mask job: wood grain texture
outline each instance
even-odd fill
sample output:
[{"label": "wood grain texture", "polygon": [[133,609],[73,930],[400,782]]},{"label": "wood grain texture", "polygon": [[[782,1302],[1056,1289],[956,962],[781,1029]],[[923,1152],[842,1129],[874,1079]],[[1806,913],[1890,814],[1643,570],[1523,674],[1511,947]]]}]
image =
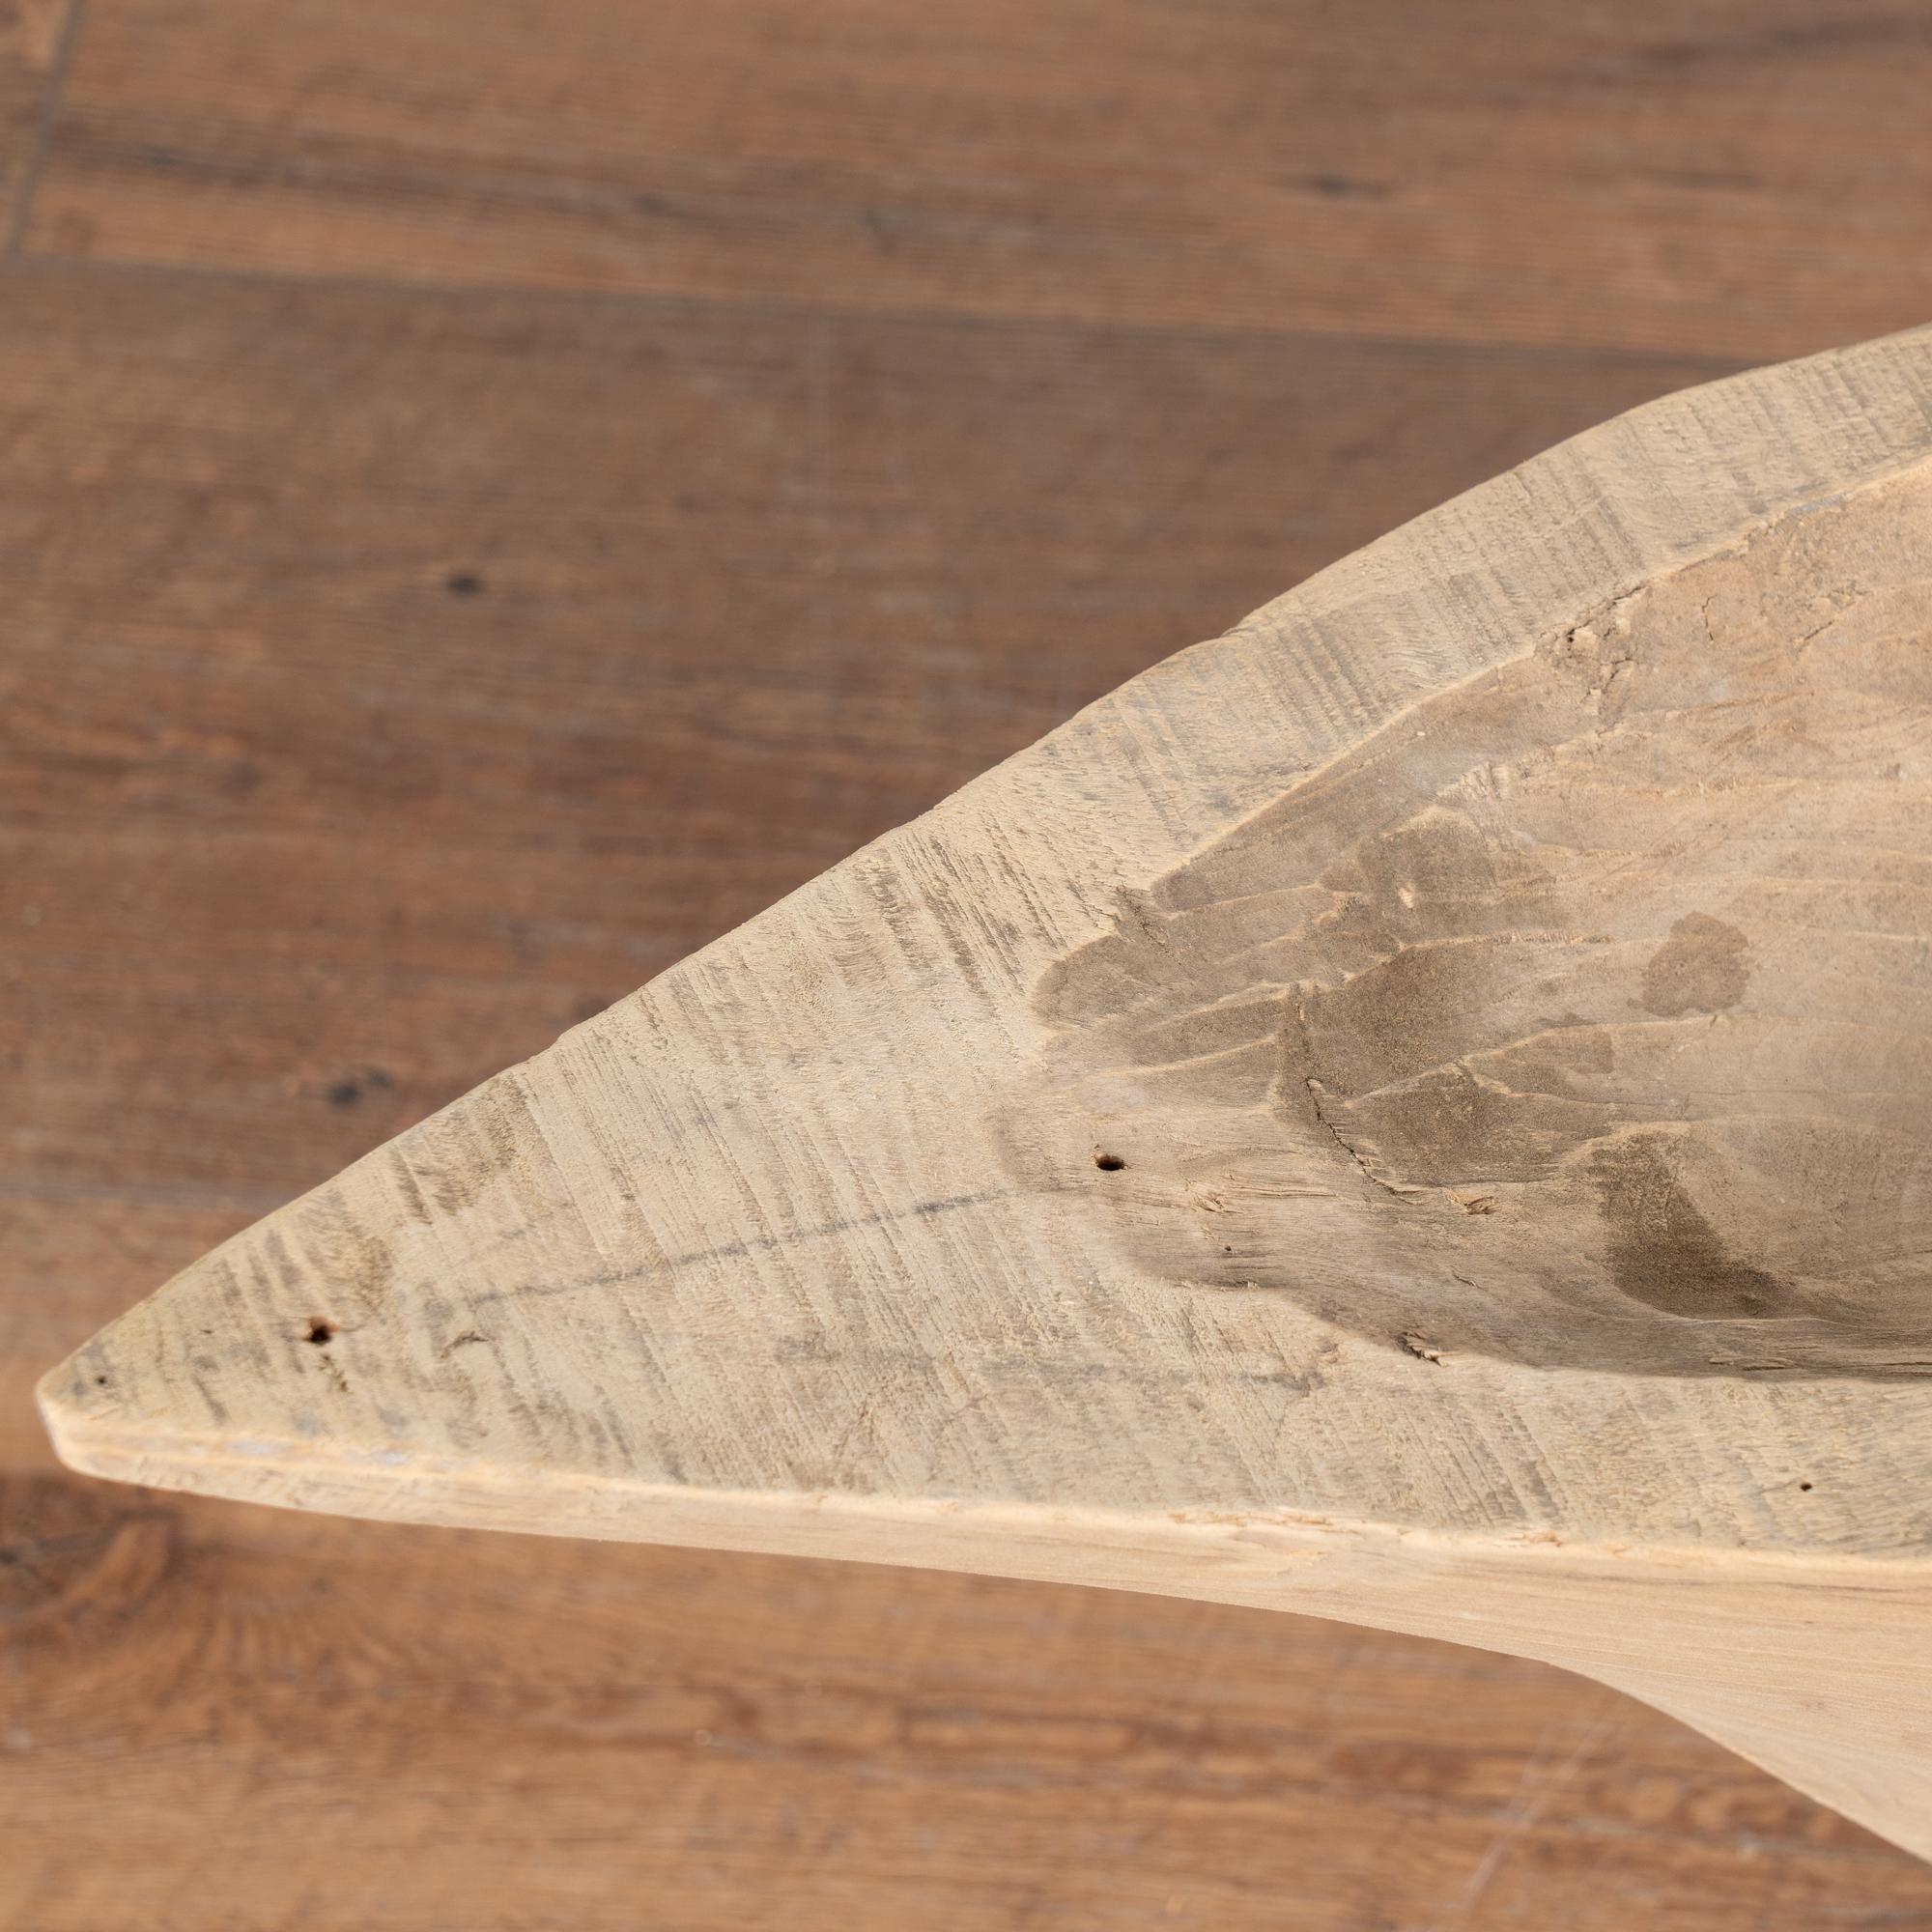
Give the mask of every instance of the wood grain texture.
[{"label": "wood grain texture", "polygon": [[[1252,345],[1091,330],[889,324],[232,283],[32,268],[0,305],[0,414],[24,484],[0,501],[0,565],[13,616],[0,731],[20,1045],[37,1102],[11,1129],[22,1175],[221,1190],[270,1206],[756,911],[1145,666],[1176,633],[1206,629],[1464,482],[1613,409],[1705,373],[1696,363]],[[167,1106],[221,1070],[220,1131],[184,1135]],[[144,1044],[111,1078],[90,1070],[108,1036]]]},{"label": "wood grain texture", "polygon": [[95,1485],[54,1469],[25,1395],[42,1363],[242,1218],[232,1209],[117,1198],[0,1201],[11,1289],[0,1314],[0,1920],[43,1932],[132,1925],[163,1932],[349,1928],[740,1926],[782,1897],[792,1924],[902,1926],[945,1900],[949,1921],[995,1932],[1043,1920],[1159,1926],[1623,1931],[1634,1900],[1666,1928],[1890,1929],[1932,1917],[1932,1874],[1657,1713],[1575,1677],[1481,1652],[1270,1612],[928,1573],[600,1544],[523,1540],[309,1518]]},{"label": "wood grain texture", "polygon": [[7,0],[0,7],[0,253],[13,253],[43,156],[59,74],[69,49],[77,0]]},{"label": "wood grain texture", "polygon": [[[1059,962],[1037,1003],[1055,1031],[1038,1074],[1053,1099],[1020,1108],[1030,1174],[1160,1277],[1208,1281],[1230,1296],[1283,1293],[1346,1331],[1444,1365],[1487,1360],[1645,1378],[1910,1379],[1932,1374],[1923,1270],[1932,1151],[1920,1138],[1931,1086],[1916,969],[1925,924],[1920,777],[1932,732],[1919,666],[1932,627],[1932,490],[1903,479],[1768,522],[1714,555],[1625,589],[1585,620],[1548,627],[1535,650],[1412,704],[1165,875],[1116,929]],[[1093,1143],[1134,1178],[1082,1192],[1059,1179]],[[1546,1456],[1542,1509],[1573,1520],[1580,1510]],[[1773,1476],[1747,1540],[1782,1539]]]},{"label": "wood grain texture", "polygon": [[1180,655],[190,1267],[46,1377],[40,1398],[66,1461],[123,1480],[380,1518],[921,1563],[1322,1612],[1563,1662],[1647,1695],[1916,1850],[1932,1851],[1932,1566],[1925,1561],[1932,1386],[1920,1303],[1925,923],[1915,856],[1932,735],[1918,666],[1932,620],[1932,330],[1687,390],[1581,436],[1335,565],[1213,643]]},{"label": "wood grain texture", "polygon": [[[1822,1901],[1873,1927],[1932,1904],[1918,1867],[1662,1718],[1538,1665],[1308,1620],[1015,1583],[598,1546],[526,1546],[122,1496],[53,1470],[28,1394],[42,1368],[198,1252],[777,895],[1154,656],[1175,625],[1201,631],[1277,582],[1586,421],[1703,374],[1700,364],[1138,340],[1101,331],[798,323],[340,291],[34,269],[4,284],[8,600],[4,1009],[12,1088],[1,1334],[8,1566],[5,1917],[29,1926],[623,1926],[673,1891],[685,1925],[739,1926],[782,1894],[800,1924],[901,1924],[944,1889],[963,1924],[1008,1927],[1049,1916],[1219,1926],[1426,1924],[1445,1891],[1469,1928],[1623,1921],[1582,1875],[1607,1861],[1669,1921],[1809,1927]],[[838,441],[816,455],[807,357],[841,369]],[[1251,520],[1210,519],[1193,492],[1211,467]],[[587,1658],[541,1633],[604,1629]],[[768,627],[737,621],[756,582]]]},{"label": "wood grain texture", "polygon": [[1861,0],[1822,12],[1808,0],[1699,0],[1695,6],[1321,4],[952,0],[919,8],[770,0],[694,12],[609,0],[556,10],[446,0],[401,9],[367,0],[312,0],[279,9],[273,35],[246,0],[99,0],[62,114],[26,246],[53,254],[422,280],[691,296],[823,308],[1569,347],[1579,343],[1767,360],[1909,325],[1932,311],[1932,180],[1922,104],[1932,89],[1932,25],[1918,0]]},{"label": "wood grain texture", "polygon": [[[1714,1350],[1783,1344],[1824,1373],[1793,1379],[1668,1352],[1685,1318],[1584,1273],[1553,1323],[1520,1275],[1557,1208],[1534,1185],[1564,1157],[1647,1149],[1665,1124],[1748,1132],[1748,1095],[1904,1142],[1898,1189],[1913,1197],[1917,888],[1857,871],[1913,836],[1924,726],[1912,678],[1924,613],[1928,344],[1922,332],[1685,392],[1577,438],[1325,571],[1215,642],[1162,663],[1018,755],[250,1233],[48,1386],[69,1446],[192,1477],[193,1438],[260,1440],[209,1478],[271,1497],[313,1451],[352,1490],[351,1452],[383,1450],[432,1501],[441,1477],[582,1484],[586,1520],[636,1486],[1122,1508],[1319,1511],[1450,1533],[1559,1531],[1583,1541],[1886,1556],[1922,1544],[1925,1379],[1890,1273],[1917,1253],[1911,1223],[1861,1232],[1884,1279],[1835,1278],[1873,1326],[1834,1342],[1819,1301],[1691,1311]],[[1549,1013],[1540,1031],[1609,1050],[1624,1088],[1562,1074],[1572,1144],[1513,1125],[1441,1174],[1371,1109],[1389,1083],[1464,1062],[1504,1095],[1519,980]],[[1434,1253],[1485,1220],[1449,1257],[1489,1272],[1525,1333],[1444,1336],[1464,1373],[1422,1380],[1396,1319],[1353,1320],[1322,1266],[1405,1236]],[[1752,966],[1711,1008],[1668,980],[1691,901],[1750,923]],[[1249,1149],[1217,1146],[1185,1082],[1237,1066],[1251,1033],[1270,1057],[1293,1019],[1292,1094],[1228,1102]],[[1100,1062],[1101,1094],[1062,1098],[1039,1061],[1124,1014],[1164,1037]],[[1202,1212],[1260,1252],[1164,1271],[1130,1238],[1140,1218],[1195,1245]],[[1420,1401],[1461,1451],[1432,1463],[1327,1445],[1374,1441]],[[1384,1253],[1365,1269],[1450,1311],[1482,1293]],[[1425,853],[1385,863],[1383,845],[1441,834],[1470,845],[1484,893]],[[1124,1178],[1096,1171],[1095,1151],[1141,1125],[1197,1158],[1198,1176],[1131,1142]],[[1225,1363],[1277,1351],[1281,1386],[1226,1408]],[[1416,994],[1399,975],[1436,958],[1439,936],[1480,983]],[[1788,1465],[1823,1443],[1842,1467],[1830,1506],[1799,1492]],[[1793,1214],[1845,1179],[1786,1149]],[[1382,874],[1414,880],[1412,947],[1378,909]],[[1242,1190],[1285,1200],[1293,1230],[1244,1234]],[[1192,1013],[1255,1022],[1231,1044],[1171,1037]],[[1881,1025],[1897,1090],[1840,1036]],[[302,1346],[310,1315],[340,1330],[339,1357]],[[1562,1429],[1493,1430],[1494,1413],[1563,1417]],[[1821,1063],[1803,1086],[1766,1035]],[[449,1345],[473,1329],[499,1339],[459,1366]],[[1865,951],[1818,954],[1820,920]],[[1625,1324],[1634,1360],[1580,1320]],[[1458,1194],[1482,1184],[1497,1212],[1473,1218]],[[384,1462],[365,1474],[376,1506],[397,1483]],[[1653,1099],[1657,1049],[1682,1063]],[[1390,987],[1391,1017],[1350,1014]],[[1899,1371],[1883,1390],[1842,1370]],[[1565,1234],[1571,1271],[1596,1264]]]},{"label": "wood grain texture", "polygon": [[[1601,1688],[1471,1652],[1253,1612],[834,1564],[592,1546],[549,1546],[542,1565],[500,1538],[253,1516],[14,1479],[3,1505],[40,1525],[43,1542],[0,1577],[14,1675],[0,1749],[0,1907],[12,1924],[216,1932],[280,1923],[313,1928],[730,1926],[782,1913],[801,1928],[943,1921],[988,1932],[1037,1922],[1199,1928],[1401,1926],[1623,1932],[1633,1908],[1670,1932],[1725,1922],[1797,1932],[1826,1923],[1885,1932],[1932,1913],[1932,1878],[1663,1718]],[[1418,1710],[1479,1714],[1418,1736]]]},{"label": "wood grain texture", "polygon": [[[1389,1929],[1885,1928],[1932,1922],[1924,1869],[1654,1712],[1541,1665],[1307,1619],[1101,1592],[735,1556],[407,1530],[113,1491],[54,1470],[29,1399],[40,1369],[193,1256],[1003,755],[1172,646],[1557,438],[1749,355],[1789,354],[1918,320],[1912,19],[1619,9],[1559,110],[1594,103],[1587,155],[1531,95],[1492,88],[1495,66],[1553,19],[1390,11],[1372,63],[1338,39],[1280,60],[1245,117],[1192,109],[1197,82],[1241,89],[1238,13],[1191,13],[1192,57],[1128,9],[1031,82],[997,43],[1068,44],[1083,22],[960,9],[895,63],[762,50],[754,15],[550,8],[539,34],[493,5],[404,15],[185,4],[139,14],[93,0],[70,77],[86,83],[31,244],[96,254],[103,273],[0,270],[7,627],[0,647],[0,1060],[8,1073],[0,1283],[0,1918],[28,1927],[738,1927],[782,1909],[801,1927],[1064,1923]],[[1125,307],[1201,314],[1198,237],[1208,199],[1266,215],[1253,334],[1313,313],[1339,337],[1442,333],[1394,350],[1112,327]],[[640,139],[658,175],[724,189],[648,231],[564,195],[497,218],[493,183],[616,172]],[[663,292],[645,306],[284,289],[229,277],[110,272],[106,256],[210,269]],[[1186,139],[1113,142],[1210,186],[1071,199],[1045,151],[1104,132],[1114,99]],[[844,346],[847,489],[813,525],[810,391],[828,315]],[[930,134],[953,178],[1036,183],[1029,232],[931,216]],[[773,155],[825,150],[856,98],[878,105],[868,170],[728,171],[749,126]],[[1354,229],[1373,197],[1344,197],[1369,145],[1411,189],[1402,283]],[[1650,156],[1706,171],[1747,152],[1758,179],[1639,183]],[[325,181],[320,138],[347,99],[357,175]],[[1432,65],[1395,113],[1388,58],[1428,36]],[[881,302],[979,314],[959,328],[879,327]],[[1083,264],[1105,271],[1101,327],[1013,327],[1004,317],[1094,314]],[[1432,170],[1489,160],[1485,193],[1428,194]],[[757,312],[736,322],[686,298],[707,286]],[[1290,151],[1311,181],[1284,192],[1269,171]],[[1657,343],[1655,359],[1593,354],[1602,341]],[[1321,21],[1282,10],[1298,50]]]}]

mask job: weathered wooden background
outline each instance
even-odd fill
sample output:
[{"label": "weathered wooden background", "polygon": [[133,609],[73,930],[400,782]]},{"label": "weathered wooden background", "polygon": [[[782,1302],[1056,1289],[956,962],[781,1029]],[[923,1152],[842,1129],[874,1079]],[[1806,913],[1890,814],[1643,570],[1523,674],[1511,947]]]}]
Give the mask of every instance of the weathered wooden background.
[{"label": "weathered wooden background", "polygon": [[28,1398],[37,1372],[205,1247],[936,798],[1098,693],[1413,513],[1577,428],[1685,383],[1932,318],[1932,11],[1920,0],[745,0],[687,6],[611,0],[15,0],[0,11],[0,1923],[22,1932],[497,1932],[497,1928],[1291,1927],[1321,1932],[1708,1932],[1932,1926],[1932,1874],[1654,1714],[1539,1667],[1291,1618],[975,1579],[310,1521],[83,1484],[52,1465]]}]

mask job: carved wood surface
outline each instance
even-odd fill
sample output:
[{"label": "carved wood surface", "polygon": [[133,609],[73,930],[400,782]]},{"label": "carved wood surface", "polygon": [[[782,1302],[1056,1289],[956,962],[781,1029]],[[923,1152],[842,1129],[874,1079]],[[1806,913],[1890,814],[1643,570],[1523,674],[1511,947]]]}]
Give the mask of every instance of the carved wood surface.
[{"label": "carved wood surface", "polygon": [[42,1400],[64,1457],[95,1474],[376,1517],[923,1562],[1309,1609],[1548,1657],[1639,1690],[1907,1844],[1932,1848],[1924,1501],[1932,1475],[1932,1361],[1922,1311],[1925,930],[1918,849],[1932,742],[1920,696],[1932,535],[1932,330],[1689,390],[1583,436],[1337,564],[1218,640],[1158,666],[943,804],[215,1251],[48,1376]]}]

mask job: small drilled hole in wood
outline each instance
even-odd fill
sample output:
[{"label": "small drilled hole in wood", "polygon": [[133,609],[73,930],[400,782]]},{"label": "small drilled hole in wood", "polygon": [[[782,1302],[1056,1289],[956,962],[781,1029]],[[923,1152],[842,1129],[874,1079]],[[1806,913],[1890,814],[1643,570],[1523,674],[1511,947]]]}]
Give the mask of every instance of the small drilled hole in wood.
[{"label": "small drilled hole in wood", "polygon": [[1809,1480],[1804,1481],[1801,1481],[1798,1487],[1803,1492],[1812,1492],[1814,1485]]},{"label": "small drilled hole in wood", "polygon": [[332,1340],[335,1332],[332,1325],[327,1320],[315,1318],[310,1321],[305,1337],[306,1341],[312,1345],[323,1346]]},{"label": "small drilled hole in wood", "polygon": [[1127,1164],[1122,1157],[1112,1153],[1099,1153],[1094,1156],[1094,1165],[1103,1172],[1116,1172],[1123,1170]]}]

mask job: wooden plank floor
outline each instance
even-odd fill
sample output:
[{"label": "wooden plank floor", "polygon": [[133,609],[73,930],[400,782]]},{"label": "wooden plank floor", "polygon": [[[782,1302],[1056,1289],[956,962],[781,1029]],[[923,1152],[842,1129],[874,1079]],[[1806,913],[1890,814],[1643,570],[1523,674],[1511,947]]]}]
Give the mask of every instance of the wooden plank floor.
[{"label": "wooden plank floor", "polygon": [[318,1521],[85,1484],[55,1468],[30,1409],[37,1372],[202,1249],[758,908],[1115,684],[1404,519],[1587,423],[1689,382],[1932,317],[1932,14],[1919,0],[1583,4],[1165,0],[751,0],[695,9],[626,0],[14,0],[0,19],[0,1924],[22,1932],[788,1928],[1263,1927],[1310,1932],[1706,1932],[1932,1926],[1932,1873],[1646,1709],[1533,1665],[1289,1617],[977,1579]]}]

